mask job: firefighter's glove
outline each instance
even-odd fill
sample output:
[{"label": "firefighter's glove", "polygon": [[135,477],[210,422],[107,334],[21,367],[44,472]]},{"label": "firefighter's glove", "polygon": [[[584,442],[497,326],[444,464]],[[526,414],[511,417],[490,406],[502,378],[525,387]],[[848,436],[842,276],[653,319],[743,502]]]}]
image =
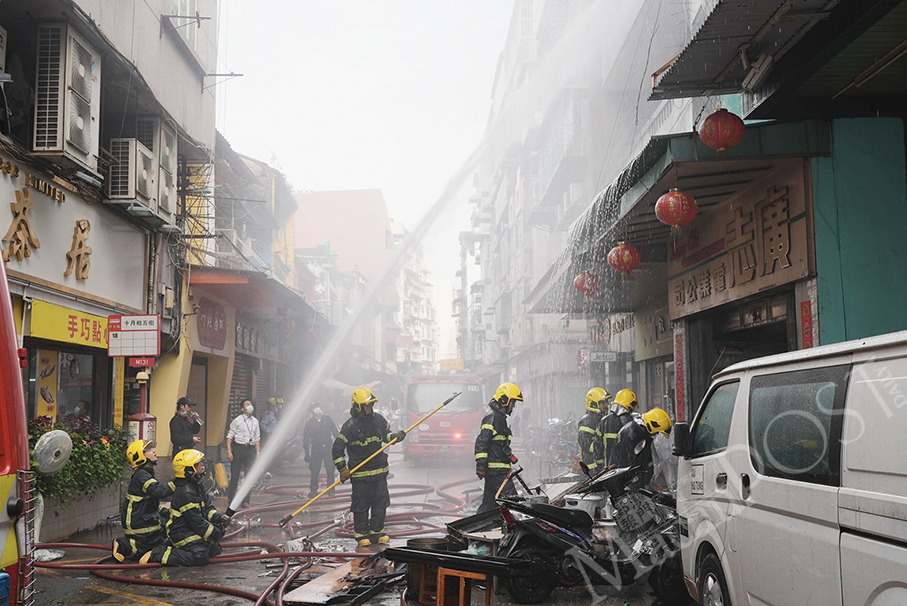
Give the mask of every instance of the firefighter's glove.
[{"label": "firefighter's glove", "polygon": [[208,540],[208,542],[212,544],[216,544],[220,542],[224,537],[227,531],[223,528],[215,527],[214,531],[211,534]]},{"label": "firefighter's glove", "polygon": [[351,477],[350,470],[345,466],[339,470],[340,479],[342,483],[347,482]]},{"label": "firefighter's glove", "polygon": [[509,456],[509,460],[511,464],[515,464],[518,462],[518,458],[515,455],[511,453]]},{"label": "firefighter's glove", "polygon": [[396,440],[398,443],[403,441],[404,440],[406,436],[406,432],[403,430],[401,430],[392,435]]},{"label": "firefighter's glove", "polygon": [[477,468],[476,470],[476,474],[479,479],[484,479],[486,475],[486,471],[485,469]]},{"label": "firefighter's glove", "polygon": [[214,523],[217,528],[225,530],[229,525],[231,521],[231,517],[227,515],[223,514],[218,514],[215,516]]}]

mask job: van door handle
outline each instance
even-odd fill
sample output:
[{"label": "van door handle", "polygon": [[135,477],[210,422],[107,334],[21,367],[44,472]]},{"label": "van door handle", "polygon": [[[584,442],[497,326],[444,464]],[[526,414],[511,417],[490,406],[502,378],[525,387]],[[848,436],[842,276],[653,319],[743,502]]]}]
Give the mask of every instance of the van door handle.
[{"label": "van door handle", "polygon": [[743,500],[749,499],[751,493],[750,490],[750,477],[746,474],[741,474],[741,495]]},{"label": "van door handle", "polygon": [[716,477],[716,485],[720,488],[727,488],[727,473],[719,473]]}]

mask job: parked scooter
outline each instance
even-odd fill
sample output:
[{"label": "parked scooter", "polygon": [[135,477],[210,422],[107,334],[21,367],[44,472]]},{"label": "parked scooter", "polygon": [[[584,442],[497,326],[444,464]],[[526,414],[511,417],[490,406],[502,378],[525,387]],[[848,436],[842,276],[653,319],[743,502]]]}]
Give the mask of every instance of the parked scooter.
[{"label": "parked scooter", "polygon": [[[590,481],[579,490],[580,494],[607,492],[612,505],[614,524],[603,528],[604,532],[593,532],[594,519],[585,510],[563,508],[518,497],[497,499],[507,530],[499,546],[499,556],[533,561],[537,575],[507,578],[507,589],[517,603],[534,604],[547,600],[555,587],[603,584],[619,587],[648,580],[657,597],[667,606],[683,606],[690,602],[683,580],[676,510],[672,497],[646,491],[629,491],[627,487],[636,475],[637,469],[625,468],[608,472]],[[519,479],[522,469],[511,472]]]}]

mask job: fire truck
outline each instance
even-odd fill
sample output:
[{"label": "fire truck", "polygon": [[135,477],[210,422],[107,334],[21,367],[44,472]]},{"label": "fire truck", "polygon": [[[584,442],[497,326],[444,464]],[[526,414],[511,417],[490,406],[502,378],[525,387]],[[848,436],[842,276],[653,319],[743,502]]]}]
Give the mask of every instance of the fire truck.
[{"label": "fire truck", "polygon": [[436,407],[454,392],[463,392],[460,396],[409,434],[404,444],[404,456],[409,462],[443,457],[473,460],[474,440],[486,410],[486,402],[483,385],[476,376],[447,376],[416,376],[410,379],[405,387],[403,407],[407,426],[411,425]]},{"label": "fire truck", "polygon": [[26,606],[32,603],[34,591],[34,569],[31,557],[34,546],[34,500],[32,490],[26,411],[21,369],[26,363],[25,349],[19,349],[9,289],[4,264],[0,263],[0,471],[0,550],[0,606]]}]

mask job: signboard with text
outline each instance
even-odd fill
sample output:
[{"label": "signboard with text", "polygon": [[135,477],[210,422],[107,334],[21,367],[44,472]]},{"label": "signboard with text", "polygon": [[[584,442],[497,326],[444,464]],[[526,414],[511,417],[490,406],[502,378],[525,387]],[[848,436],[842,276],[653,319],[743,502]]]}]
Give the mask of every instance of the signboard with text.
[{"label": "signboard with text", "polygon": [[107,318],[83,312],[35,299],[32,303],[31,311],[30,336],[60,342],[99,348],[107,348],[108,334],[108,322]]},{"label": "signboard with text", "polygon": [[108,353],[109,357],[156,357],[160,355],[160,320],[158,315],[113,315],[108,317],[108,330],[109,334]]}]

